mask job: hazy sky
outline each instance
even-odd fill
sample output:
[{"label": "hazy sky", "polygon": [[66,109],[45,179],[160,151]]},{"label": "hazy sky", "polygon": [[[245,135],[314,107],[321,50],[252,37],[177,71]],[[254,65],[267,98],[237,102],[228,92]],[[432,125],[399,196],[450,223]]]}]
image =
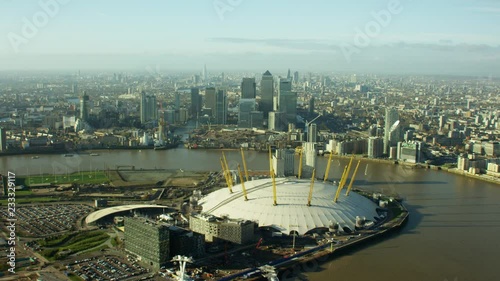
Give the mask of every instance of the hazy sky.
[{"label": "hazy sky", "polygon": [[[316,0],[305,1],[291,0],[142,0],[42,0],[36,1],[0,0],[0,70],[44,69],[135,69],[158,68],[162,70],[198,70],[205,62],[209,70],[257,70],[290,68],[305,71],[335,71],[444,74],[500,75],[500,1],[494,0],[380,0],[358,0],[354,1]],[[57,6],[49,16],[40,3],[68,2]],[[374,13],[389,15],[376,19]]]}]

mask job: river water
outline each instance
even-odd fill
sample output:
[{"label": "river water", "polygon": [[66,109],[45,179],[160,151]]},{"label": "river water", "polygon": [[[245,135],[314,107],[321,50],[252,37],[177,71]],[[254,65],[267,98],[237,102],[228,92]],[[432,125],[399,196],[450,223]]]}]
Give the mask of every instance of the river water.
[{"label": "river water", "polygon": [[[500,229],[500,186],[444,172],[410,168],[396,165],[366,162],[361,162],[355,185],[363,188],[386,193],[396,193],[403,197],[410,212],[409,222],[399,234],[324,264],[312,271],[301,271],[297,280],[412,280],[441,281],[498,280],[498,260],[500,256],[500,244],[498,240]],[[221,169],[219,159],[221,152],[213,150],[189,150],[180,148],[160,151],[149,150],[135,151],[97,151],[100,156],[78,155],[69,158],[62,155],[40,155],[40,159],[34,159],[30,156],[20,156],[0,157],[0,173],[12,171],[18,174],[63,173],[93,169],[114,168],[118,165],[135,165],[136,169],[143,168],[156,168],[213,171]],[[246,152],[248,169],[266,170],[269,166],[266,153]],[[334,159],[332,163],[330,177],[338,180],[347,161]],[[225,151],[231,166],[240,161],[239,151]],[[318,175],[323,175],[327,158],[318,157]]]}]

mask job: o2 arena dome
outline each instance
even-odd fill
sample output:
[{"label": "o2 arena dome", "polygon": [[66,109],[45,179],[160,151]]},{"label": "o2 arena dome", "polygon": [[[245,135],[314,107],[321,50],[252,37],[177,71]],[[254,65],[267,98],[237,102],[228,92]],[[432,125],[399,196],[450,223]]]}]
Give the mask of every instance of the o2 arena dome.
[{"label": "o2 arena dome", "polygon": [[226,188],[215,191],[200,199],[199,203],[202,207],[202,213],[233,219],[251,220],[257,222],[260,227],[270,227],[287,235],[294,231],[301,235],[311,233],[322,228],[328,228],[337,223],[340,228],[345,230],[347,228],[351,231],[355,230],[356,217],[365,218],[370,221],[379,216],[376,211],[378,206],[367,198],[355,192],[351,192],[346,196],[346,189],[342,190],[336,203],[334,202],[337,186],[330,183],[316,182],[315,181],[310,206],[308,206],[308,201],[310,189],[310,181],[305,179],[285,178],[276,178],[276,192],[277,206],[272,205],[274,201],[272,179],[262,179],[250,181],[244,183],[247,194],[248,201],[245,201],[241,183],[232,187],[233,194]]}]

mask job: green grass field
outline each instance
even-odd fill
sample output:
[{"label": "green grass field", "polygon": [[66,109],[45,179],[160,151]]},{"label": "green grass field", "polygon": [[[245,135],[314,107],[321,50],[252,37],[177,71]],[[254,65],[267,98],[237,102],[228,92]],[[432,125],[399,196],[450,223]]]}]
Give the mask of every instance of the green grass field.
[{"label": "green grass field", "polygon": [[30,190],[18,190],[15,192],[16,196],[16,197],[21,196],[28,196],[33,194],[34,193]]},{"label": "green grass field", "polygon": [[63,235],[50,239],[46,239],[39,241],[40,246],[47,247],[40,253],[44,256],[49,260],[60,259],[64,258],[66,256],[59,253],[67,251],[69,250],[72,253],[76,253],[87,250],[94,247],[98,246],[104,242],[109,239],[109,235],[103,231],[92,231],[90,232],[76,233]]},{"label": "green grass field", "polygon": [[48,174],[36,175],[25,177],[18,177],[19,184],[22,184],[26,186],[30,186],[34,184],[51,183],[59,184],[76,183],[82,184],[89,183],[96,184],[110,182],[103,171],[99,171],[95,172],[80,172],[69,174],[64,174],[58,175]]},{"label": "green grass field", "polygon": [[73,273],[69,273],[68,276],[69,279],[73,281],[83,281],[83,279]]},{"label": "green grass field", "polygon": [[[61,198],[59,197],[35,197],[31,198],[16,198],[15,202],[19,204],[26,203],[46,202],[57,201],[61,201]],[[7,205],[8,202],[7,199],[2,199],[0,202],[1,205]]]}]

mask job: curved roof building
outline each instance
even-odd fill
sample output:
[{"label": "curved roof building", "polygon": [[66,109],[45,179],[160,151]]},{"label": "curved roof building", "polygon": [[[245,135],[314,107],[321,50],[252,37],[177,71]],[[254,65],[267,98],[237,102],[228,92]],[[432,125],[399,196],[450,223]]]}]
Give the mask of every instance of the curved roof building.
[{"label": "curved roof building", "polygon": [[110,215],[115,215],[123,212],[142,209],[171,209],[167,206],[155,205],[140,204],[142,205],[126,205],[110,207],[92,212],[85,219],[85,223],[87,224],[91,224],[95,223],[99,220],[104,218]]},{"label": "curved roof building", "polygon": [[354,192],[350,192],[349,196],[345,196],[345,188],[341,193],[336,203],[333,202],[337,187],[329,183],[315,182],[312,199],[311,206],[307,206],[310,186],[310,181],[291,178],[276,178],[277,206],[273,206],[272,179],[264,179],[245,182],[245,186],[248,196],[248,202],[244,200],[241,184],[234,185],[232,195],[226,188],[215,191],[200,199],[199,203],[203,208],[201,212],[219,217],[226,216],[232,219],[240,219],[256,221],[260,227],[272,227],[287,235],[292,231],[296,231],[301,235],[318,228],[326,228],[337,222],[341,228],[355,229],[356,216],[364,217],[368,220],[374,220],[378,215],[376,211],[377,205],[367,198]]}]

